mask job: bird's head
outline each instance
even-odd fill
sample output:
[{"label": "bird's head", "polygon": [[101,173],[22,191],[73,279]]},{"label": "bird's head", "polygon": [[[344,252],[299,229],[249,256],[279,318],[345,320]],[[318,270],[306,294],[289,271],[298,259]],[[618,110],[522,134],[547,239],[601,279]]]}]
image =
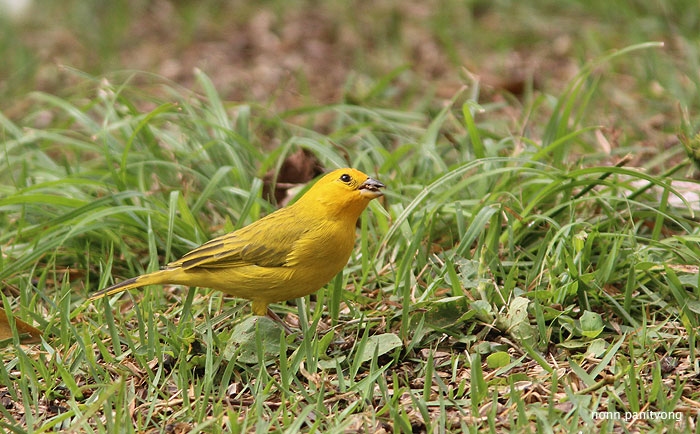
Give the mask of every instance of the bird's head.
[{"label": "bird's head", "polygon": [[320,204],[328,211],[333,214],[338,213],[353,215],[357,218],[371,200],[383,195],[381,189],[385,187],[382,183],[355,169],[349,168],[344,168],[332,171],[321,178],[310,188],[298,202],[302,202],[307,206],[311,206],[315,203]]}]

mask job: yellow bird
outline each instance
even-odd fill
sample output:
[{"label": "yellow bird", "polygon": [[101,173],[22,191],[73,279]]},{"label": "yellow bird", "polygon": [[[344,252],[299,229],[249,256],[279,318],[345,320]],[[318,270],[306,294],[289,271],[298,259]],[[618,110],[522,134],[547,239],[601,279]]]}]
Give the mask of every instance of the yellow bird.
[{"label": "yellow bird", "polygon": [[357,220],[372,199],[382,196],[381,188],[386,186],[356,169],[346,168],[332,171],[321,178],[294,204],[276,211],[245,227],[209,241],[158,271],[126,280],[95,293],[91,300],[147,285],[171,284],[213,288],[232,296],[252,300],[252,312],[257,315],[268,315],[278,319],[268,308],[268,304],[305,296],[317,291],[345,267],[354,247]]}]

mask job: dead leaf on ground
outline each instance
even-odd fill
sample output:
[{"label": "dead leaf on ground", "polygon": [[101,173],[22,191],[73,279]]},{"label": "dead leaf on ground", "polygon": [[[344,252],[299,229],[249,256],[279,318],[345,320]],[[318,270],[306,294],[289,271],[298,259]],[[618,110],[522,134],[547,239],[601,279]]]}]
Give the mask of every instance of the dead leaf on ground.
[{"label": "dead leaf on ground", "polygon": [[[13,316],[13,319],[18,333],[20,336],[20,343],[24,344],[37,343],[41,341],[42,332],[34,327]],[[5,311],[0,308],[0,347],[4,343],[11,340],[13,336],[10,323]]]},{"label": "dead leaf on ground", "polygon": [[275,175],[274,171],[268,171],[264,177],[263,198],[280,206],[284,206],[290,199],[288,190],[293,187],[308,182],[323,173],[323,168],[319,160],[311,151],[302,148],[287,157],[280,168],[279,172]]}]

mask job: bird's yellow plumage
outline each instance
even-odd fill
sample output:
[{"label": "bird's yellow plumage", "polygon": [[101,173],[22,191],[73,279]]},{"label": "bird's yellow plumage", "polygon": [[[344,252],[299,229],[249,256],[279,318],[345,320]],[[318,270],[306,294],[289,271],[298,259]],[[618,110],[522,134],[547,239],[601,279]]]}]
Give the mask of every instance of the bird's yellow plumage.
[{"label": "bird's yellow plumage", "polygon": [[91,300],[146,285],[173,284],[213,288],[233,296],[251,300],[253,313],[265,316],[269,304],[307,295],[318,290],[344,268],[354,247],[356,222],[371,200],[382,195],[383,184],[354,169],[347,168],[333,171],[321,178],[296,202],[236,231],[211,240],[158,271],[126,280],[94,294]]}]

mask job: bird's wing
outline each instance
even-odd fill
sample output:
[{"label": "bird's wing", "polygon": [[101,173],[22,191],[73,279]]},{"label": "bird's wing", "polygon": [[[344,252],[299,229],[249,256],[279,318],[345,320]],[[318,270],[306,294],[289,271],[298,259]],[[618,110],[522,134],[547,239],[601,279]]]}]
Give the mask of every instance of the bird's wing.
[{"label": "bird's wing", "polygon": [[279,211],[248,226],[228,234],[213,239],[186,254],[180,259],[170,263],[167,267],[181,267],[185,269],[191,269],[196,267],[207,268],[223,268],[247,265],[256,265],[266,267],[277,267],[284,266],[291,252],[296,241],[308,230],[308,226],[302,224],[284,213]]}]

